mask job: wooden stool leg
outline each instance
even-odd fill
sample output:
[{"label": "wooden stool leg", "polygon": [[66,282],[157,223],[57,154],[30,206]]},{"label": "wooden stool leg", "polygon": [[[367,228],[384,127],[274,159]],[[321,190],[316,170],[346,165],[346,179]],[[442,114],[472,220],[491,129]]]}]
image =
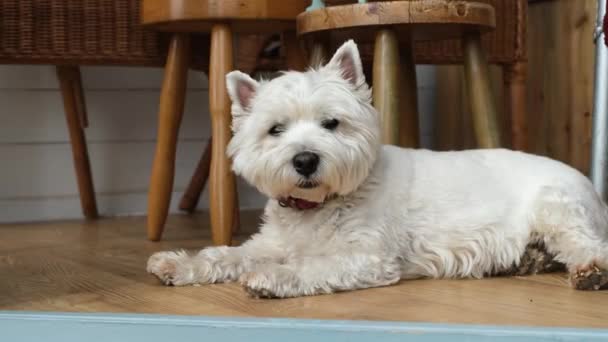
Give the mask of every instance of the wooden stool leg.
[{"label": "wooden stool leg", "polygon": [[510,115],[511,127],[511,134],[512,148],[516,150],[525,151],[527,147],[526,99],[527,62],[520,61],[510,65],[503,66],[503,73],[505,97],[505,114]]},{"label": "wooden stool leg", "polygon": [[202,192],[208,179],[211,162],[211,153],[212,139],[210,138],[203,154],[201,157],[193,175],[187,188],[183,195],[179,205],[179,209],[186,211],[190,213],[194,212],[198,203]]},{"label": "wooden stool leg", "polygon": [[306,58],[304,50],[300,46],[295,31],[287,31],[283,33],[283,45],[285,49],[285,53],[287,68],[290,70],[300,71],[304,71],[308,64]]},{"label": "wooden stool leg", "polygon": [[496,148],[500,146],[500,140],[497,122],[497,114],[490,83],[488,65],[481,47],[480,33],[470,33],[465,35],[463,41],[463,45],[465,57],[465,75],[472,108],[472,114],[478,146],[482,148]]},{"label": "wooden stool leg", "polygon": [[417,96],[416,74],[411,47],[402,52],[401,57],[399,51],[399,44],[395,31],[388,29],[377,32],[375,43],[373,67],[373,102],[381,117],[382,123],[382,143],[387,144],[398,145],[406,147],[417,147],[419,139]]},{"label": "wooden stool leg", "polygon": [[93,183],[84,130],[88,125],[80,72],[78,66],[57,66],[56,70],[60,85],[72,150],[79,191],[82,210],[85,217],[91,219],[98,217],[98,214]]},{"label": "wooden stool leg", "polygon": [[215,245],[230,245],[232,234],[236,197],[235,191],[236,187],[234,175],[231,170],[231,163],[226,154],[226,148],[231,136],[231,115],[230,102],[226,88],[225,75],[233,69],[232,31],[227,24],[217,24],[212,27],[211,34],[210,68],[209,75],[209,99],[212,129],[212,154],[210,176],[210,207],[212,238]]},{"label": "wooden stool leg", "polygon": [[[183,195],[179,205],[179,209],[192,213],[195,211],[208,178],[211,164],[211,155],[212,139],[210,138],[203,154],[200,159],[196,169],[186,190]],[[235,208],[233,216],[233,225],[232,232],[238,232],[240,223],[238,199],[238,193],[235,187]]]},{"label": "wooden stool leg", "polygon": [[168,213],[173,186],[177,138],[182,116],[184,104],[190,55],[190,37],[186,34],[174,34],[171,39],[166,65],[160,100],[158,134],[149,192],[148,203],[148,238],[153,241],[160,240]]}]

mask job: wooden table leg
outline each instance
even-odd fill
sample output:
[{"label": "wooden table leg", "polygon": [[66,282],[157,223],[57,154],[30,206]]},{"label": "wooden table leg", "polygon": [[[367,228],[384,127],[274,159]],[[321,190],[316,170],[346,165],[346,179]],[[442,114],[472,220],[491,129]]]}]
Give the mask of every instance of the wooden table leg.
[{"label": "wooden table leg", "polygon": [[166,65],[160,100],[158,134],[149,192],[148,203],[148,238],[153,241],[157,241],[161,238],[168,213],[173,187],[176,149],[178,133],[183,111],[187,82],[187,75],[190,58],[190,37],[186,34],[174,34],[171,39]]},{"label": "wooden table leg", "polygon": [[212,238],[215,245],[230,245],[231,243],[236,197],[235,191],[236,187],[234,175],[231,170],[231,163],[226,154],[226,148],[231,137],[231,104],[227,93],[225,77],[227,73],[233,69],[232,31],[227,24],[216,24],[212,27],[211,34],[210,69],[209,74],[209,99],[212,129],[212,154],[210,176],[210,207]]},{"label": "wooden table leg", "polygon": [[373,68],[373,102],[381,117],[382,131],[382,143],[387,144],[398,145],[406,147],[418,147],[419,139],[416,73],[413,59],[411,46],[400,53],[398,40],[395,32],[390,29],[383,29],[377,33],[375,42]]},{"label": "wooden table leg", "polygon": [[516,150],[525,151],[527,147],[526,96],[527,62],[521,61],[503,67],[503,72],[505,99],[505,114],[510,116],[511,125],[510,129],[511,135],[512,148]]},{"label": "wooden table leg", "polygon": [[500,146],[500,139],[497,121],[497,115],[495,102],[493,96],[489,79],[489,71],[487,62],[481,46],[480,33],[469,33],[464,36],[463,41],[463,48],[465,56],[465,74],[468,92],[472,108],[472,115],[478,146],[482,148],[496,148]]},{"label": "wooden table leg", "polygon": [[81,205],[84,216],[88,219],[98,218],[98,214],[93,183],[84,130],[88,125],[82,85],[80,71],[77,66],[57,66],[56,70],[58,77],[64,105],[64,109],[69,133],[77,180],[80,196]]}]

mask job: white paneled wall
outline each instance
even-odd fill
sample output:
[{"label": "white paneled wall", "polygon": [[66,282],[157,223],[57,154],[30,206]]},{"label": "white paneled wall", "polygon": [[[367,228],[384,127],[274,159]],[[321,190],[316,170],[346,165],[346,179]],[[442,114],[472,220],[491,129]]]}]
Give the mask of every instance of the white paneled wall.
[{"label": "white paneled wall", "polygon": [[[0,189],[0,222],[31,221],[82,217],[62,103],[54,68],[45,66],[0,66]],[[128,215],[145,213],[147,189],[155,142],[159,89],[162,79],[162,70],[154,68],[84,67],[82,71],[90,126],[86,131],[90,157],[99,210],[102,215]],[[178,147],[174,193],[171,207],[173,212],[209,137],[209,122],[206,78],[202,73],[190,72],[189,87]],[[424,118],[430,118],[432,111],[434,78],[432,69],[423,66],[419,71],[420,104]],[[241,208],[258,208],[263,206],[265,200],[253,189],[241,183],[239,190]],[[431,120],[422,120],[422,136],[426,146],[430,140]],[[208,206],[207,195],[205,192],[199,205],[202,209]]]}]

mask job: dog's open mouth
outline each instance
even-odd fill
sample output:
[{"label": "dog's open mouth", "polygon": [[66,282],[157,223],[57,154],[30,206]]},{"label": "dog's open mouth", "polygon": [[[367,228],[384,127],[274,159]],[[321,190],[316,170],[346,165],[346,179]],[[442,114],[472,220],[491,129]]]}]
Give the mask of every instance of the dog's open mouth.
[{"label": "dog's open mouth", "polygon": [[311,189],[315,188],[319,186],[319,183],[307,180],[306,181],[302,181],[297,184],[298,189],[299,188],[306,189]]}]

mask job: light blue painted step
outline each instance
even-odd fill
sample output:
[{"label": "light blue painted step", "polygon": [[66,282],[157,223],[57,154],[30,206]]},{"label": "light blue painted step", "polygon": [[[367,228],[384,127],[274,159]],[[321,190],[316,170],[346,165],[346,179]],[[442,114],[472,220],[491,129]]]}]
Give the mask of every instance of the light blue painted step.
[{"label": "light blue painted step", "polygon": [[47,342],[117,342],[121,341],[138,342],[168,342],[205,341],[218,342],[253,341],[276,342],[322,342],[326,341],[339,342],[376,342],[380,341],[395,342],[408,342],[412,341],[429,342],[447,341],[452,342],[511,341],[524,342],[541,341],[581,342],[592,341],[608,341],[608,330],[480,326],[385,322],[353,321],[228,318],[211,318],[207,317],[128,314],[82,314],[60,313],[18,312],[0,311],[0,341]]}]

